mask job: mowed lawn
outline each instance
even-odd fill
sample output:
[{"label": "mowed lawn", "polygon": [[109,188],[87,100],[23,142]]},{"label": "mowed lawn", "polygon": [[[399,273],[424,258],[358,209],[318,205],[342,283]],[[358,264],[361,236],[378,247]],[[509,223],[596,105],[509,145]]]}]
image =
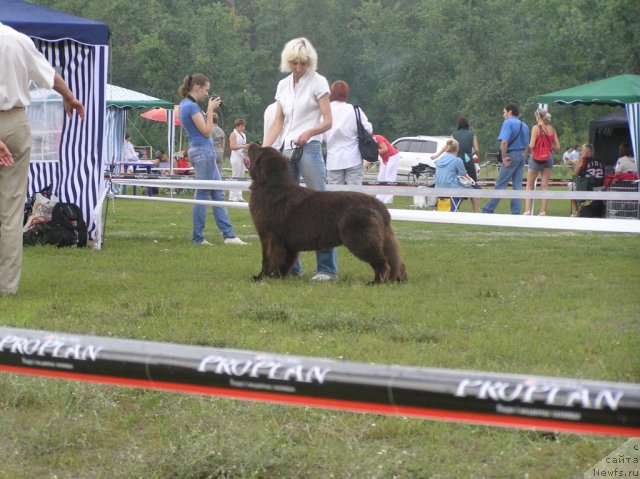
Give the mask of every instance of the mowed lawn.
[{"label": "mowed lawn", "polygon": [[[247,210],[229,210],[236,231],[250,246],[224,246],[209,213],[206,233],[213,246],[191,246],[191,205],[119,200],[109,203],[103,251],[33,247],[25,249],[22,285],[18,297],[0,299],[0,322],[6,326],[341,359],[372,363],[518,373],[640,383],[640,300],[640,238],[635,235],[394,222],[409,276],[407,284],[367,286],[373,271],[340,247],[338,281],[324,285],[309,282],[316,263],[313,253],[303,253],[304,277],[254,283],[249,280],[260,268],[260,247]],[[3,374],[0,378],[0,477],[14,478],[484,478],[575,478],[625,442],[626,438],[540,432],[261,403]],[[567,201],[552,203],[549,214],[569,215]],[[405,207],[412,199],[398,197],[394,207]],[[508,202],[503,199],[497,212],[507,212]]]}]

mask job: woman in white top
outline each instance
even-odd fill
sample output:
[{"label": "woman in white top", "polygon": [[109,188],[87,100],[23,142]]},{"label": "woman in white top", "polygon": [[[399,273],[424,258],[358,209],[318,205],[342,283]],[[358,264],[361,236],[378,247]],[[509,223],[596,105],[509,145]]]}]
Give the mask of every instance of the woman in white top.
[{"label": "woman in white top", "polygon": [[[281,72],[290,74],[279,82],[275,96],[276,104],[275,117],[262,141],[262,145],[273,145],[279,135],[284,155],[291,158],[295,148],[302,148],[301,156],[295,161],[291,161],[289,165],[292,176],[297,184],[303,176],[307,187],[322,191],[326,189],[326,170],[321,148],[322,135],[332,127],[332,116],[329,98],[329,85],[325,77],[317,73],[317,53],[307,38],[297,38],[288,42],[282,51],[280,68]],[[316,251],[317,274],[310,278],[315,281],[333,280],[337,274],[337,260],[334,248]],[[302,271],[299,260],[290,274],[301,275]]]},{"label": "woman in white top", "polygon": [[[327,150],[327,157],[326,164],[328,184],[357,185],[362,185],[363,177],[363,160],[358,147],[358,135],[356,117],[353,105],[347,102],[349,91],[349,87],[346,82],[339,80],[331,84],[330,104],[333,121],[332,128],[324,134]],[[366,131],[372,133],[372,126],[364,112],[360,110],[362,124]]]},{"label": "woman in white top", "polygon": [[127,133],[125,136],[125,140],[123,144],[122,151],[122,155],[121,162],[135,162],[139,160],[139,158],[131,141],[131,135]]},{"label": "woman in white top", "polygon": [[[230,135],[230,148],[231,152],[230,156],[230,160],[233,178],[243,178],[246,170],[244,159],[248,146],[246,138],[245,129],[246,124],[244,119],[239,118],[234,121],[235,129]],[[229,190],[229,201],[244,201],[241,190]]]},{"label": "woman in white top", "polygon": [[633,152],[630,143],[622,143],[619,147],[619,153],[620,157],[617,161],[615,168],[615,173],[633,173],[637,172],[637,168],[633,156]]}]

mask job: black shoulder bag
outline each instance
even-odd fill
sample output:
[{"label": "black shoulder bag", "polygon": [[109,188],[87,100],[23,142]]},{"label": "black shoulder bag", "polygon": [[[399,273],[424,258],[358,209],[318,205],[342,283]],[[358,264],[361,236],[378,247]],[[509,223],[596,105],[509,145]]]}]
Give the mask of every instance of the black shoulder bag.
[{"label": "black shoulder bag", "polygon": [[361,122],[360,109],[358,105],[354,105],[354,109],[356,117],[358,136],[358,142],[359,150],[363,160],[372,163],[379,162],[379,149],[377,141],[373,138],[371,134],[366,131]]}]

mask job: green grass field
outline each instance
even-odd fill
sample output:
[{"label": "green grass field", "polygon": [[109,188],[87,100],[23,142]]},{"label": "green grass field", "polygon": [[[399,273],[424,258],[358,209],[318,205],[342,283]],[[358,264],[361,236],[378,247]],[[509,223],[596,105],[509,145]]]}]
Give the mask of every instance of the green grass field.
[{"label": "green grass field", "polygon": [[[224,246],[209,215],[206,236],[213,246],[191,246],[191,206],[117,199],[109,207],[103,251],[34,247],[26,248],[20,295],[0,298],[0,319],[7,326],[332,358],[374,363],[520,373],[640,383],[640,303],[640,239],[635,235],[516,229],[394,222],[410,278],[406,284],[366,286],[373,276],[370,267],[339,248],[339,280],[325,285],[307,281],[314,271],[315,255],[303,253],[304,277],[253,283],[249,279],[260,267],[260,248],[247,210],[229,210],[236,231],[250,246]],[[4,374],[0,374],[0,478],[11,478],[487,478],[575,478],[625,442],[626,438],[550,433],[249,402]],[[567,201],[551,203],[550,214],[569,215]],[[412,200],[398,197],[394,207],[404,207]],[[509,202],[502,200],[498,212],[507,212]]]}]

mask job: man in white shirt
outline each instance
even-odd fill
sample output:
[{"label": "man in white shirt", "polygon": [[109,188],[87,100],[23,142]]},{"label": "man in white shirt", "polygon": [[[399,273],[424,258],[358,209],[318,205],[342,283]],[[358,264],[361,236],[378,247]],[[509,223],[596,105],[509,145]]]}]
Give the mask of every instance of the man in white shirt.
[{"label": "man in white shirt", "polygon": [[23,214],[28,182],[28,172],[32,141],[30,125],[25,107],[30,106],[29,81],[32,80],[41,87],[55,90],[62,95],[65,113],[70,117],[74,109],[83,120],[85,116],[84,106],[75,97],[62,78],[47,61],[43,54],[38,51],[30,38],[12,28],[0,23],[0,94],[0,295],[13,295],[17,293],[21,274],[23,237],[22,232]]}]

